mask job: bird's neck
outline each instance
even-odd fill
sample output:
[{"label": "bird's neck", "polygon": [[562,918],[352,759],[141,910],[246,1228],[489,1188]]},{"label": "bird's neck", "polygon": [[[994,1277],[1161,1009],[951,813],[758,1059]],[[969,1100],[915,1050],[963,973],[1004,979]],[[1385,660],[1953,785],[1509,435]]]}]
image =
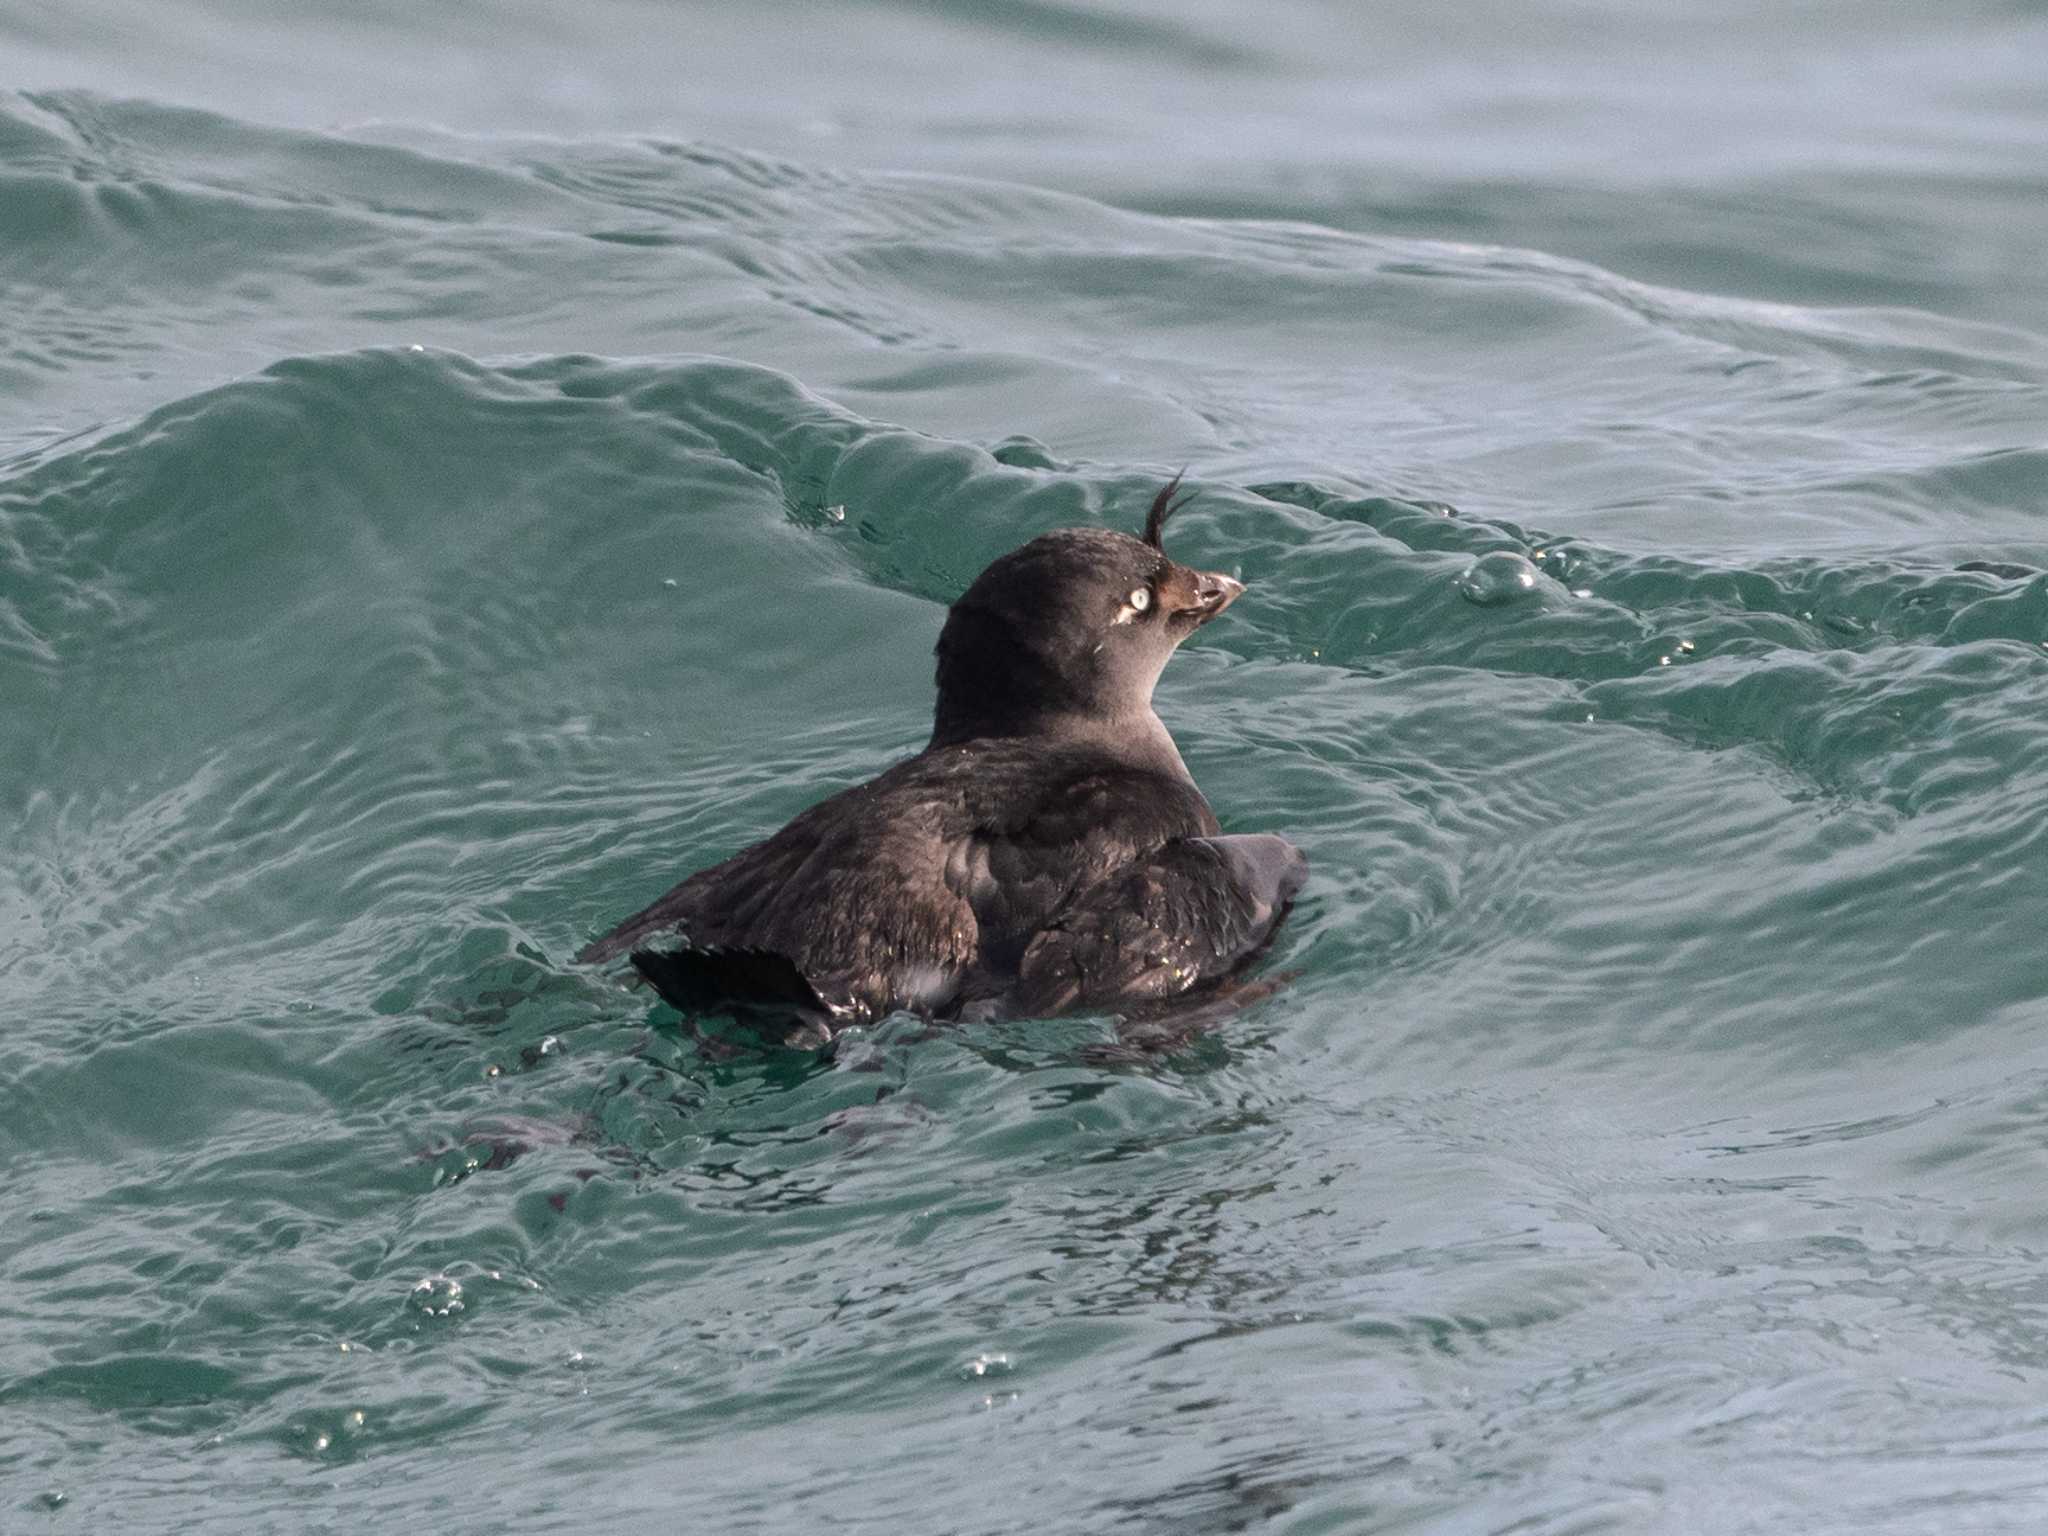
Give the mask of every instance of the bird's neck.
[{"label": "bird's neck", "polygon": [[1051,710],[1020,715],[1006,713],[999,721],[981,720],[959,711],[938,710],[929,750],[978,739],[1033,738],[1055,744],[1092,750],[1117,763],[1192,782],[1192,778],[1167,728],[1148,703],[1111,715]]}]

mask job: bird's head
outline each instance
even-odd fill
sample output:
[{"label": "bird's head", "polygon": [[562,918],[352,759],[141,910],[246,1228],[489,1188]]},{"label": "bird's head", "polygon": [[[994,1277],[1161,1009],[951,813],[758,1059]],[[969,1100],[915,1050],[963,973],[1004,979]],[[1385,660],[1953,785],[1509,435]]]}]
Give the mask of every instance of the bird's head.
[{"label": "bird's head", "polygon": [[1062,528],[1042,535],[990,564],[951,607],[936,648],[938,697],[932,744],[1045,729],[1064,719],[1113,728],[1118,722],[1149,719],[1152,690],[1168,659],[1183,640],[1230,605],[1245,587],[1234,577],[1180,565],[1163,552],[1162,534],[1167,521],[1188,498],[1175,499],[1179,477],[1161,489],[1150,506],[1142,538],[1104,528]]}]

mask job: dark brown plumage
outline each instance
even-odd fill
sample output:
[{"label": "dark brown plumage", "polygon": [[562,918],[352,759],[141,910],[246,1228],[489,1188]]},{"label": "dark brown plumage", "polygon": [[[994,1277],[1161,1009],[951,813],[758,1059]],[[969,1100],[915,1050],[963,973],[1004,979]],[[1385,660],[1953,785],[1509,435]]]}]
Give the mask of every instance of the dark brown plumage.
[{"label": "dark brown plumage", "polygon": [[1118,1006],[1176,996],[1240,970],[1268,941],[1306,870],[1298,850],[1278,836],[1225,837],[1150,703],[1154,683],[1177,644],[1236,600],[1241,583],[1174,563],[1160,545],[1179,477],[1152,500],[1143,540],[1097,527],[1049,532],[992,563],[952,607],[938,642],[933,736],[925,751],[807,810],[774,835],[691,877],[586,949],[579,958],[598,962],[627,952],[666,998],[685,1009],[732,1004],[799,1013],[833,1028],[904,1008],[935,1015],[1040,1014]]}]

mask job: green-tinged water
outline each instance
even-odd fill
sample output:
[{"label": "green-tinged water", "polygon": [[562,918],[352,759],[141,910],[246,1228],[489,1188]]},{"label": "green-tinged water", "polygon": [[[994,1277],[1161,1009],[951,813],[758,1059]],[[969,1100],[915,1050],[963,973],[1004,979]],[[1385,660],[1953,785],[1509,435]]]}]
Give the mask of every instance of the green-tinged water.
[{"label": "green-tinged water", "polygon": [[[2022,1533],[2048,1518],[2048,445],[2048,110],[2040,7],[1546,6],[1485,11],[856,6],[817,19],[504,3],[434,21],[387,7],[284,26],[253,7],[93,0],[64,14],[1,6],[0,367],[0,1531],[885,1532]],[[1173,553],[1251,586],[1167,671],[1158,703],[1228,831],[1284,830],[1314,867],[1269,965],[1289,981],[1174,1055],[1121,1052],[1106,1018],[946,1029],[895,1019],[827,1056],[708,1048],[679,1016],[569,957],[675,880],[922,744],[943,607],[990,558],[1055,525],[1125,526],[1183,464],[1200,497],[1173,525]]]}]

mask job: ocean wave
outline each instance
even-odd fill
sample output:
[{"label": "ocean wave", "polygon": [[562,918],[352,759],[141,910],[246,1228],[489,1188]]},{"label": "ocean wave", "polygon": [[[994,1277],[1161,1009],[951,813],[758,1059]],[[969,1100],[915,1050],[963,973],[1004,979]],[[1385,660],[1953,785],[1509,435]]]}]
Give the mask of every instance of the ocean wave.
[{"label": "ocean wave", "polygon": [[[467,135],[398,124],[293,129],[77,91],[0,97],[0,872],[0,1147],[10,1195],[2,1462],[131,1520],[276,1519],[314,1469],[343,1496],[377,1483],[379,1516],[545,1524],[560,1508],[766,1526],[864,1494],[980,1529],[1309,1520],[1651,1525],[1760,1464],[1789,1491],[1758,1528],[1883,1522],[1813,1475],[1813,1446],[1897,1496],[1985,1496],[1984,1456],[2013,1447],[2037,1361],[2039,917],[2048,894],[2048,546],[2040,534],[2048,360],[2023,321],[1715,293],[1710,275],[1854,265],[1796,248],[1725,262],[1782,204],[1701,243],[1698,285],[1646,283],[1567,254],[1573,210],[1627,212],[1621,191],[1557,202],[1555,250],[1133,210],[986,177],[881,174],[702,139]],[[1314,872],[1269,961],[1272,994],[1164,1055],[1095,1018],[937,1030],[899,1018],[823,1057],[759,1051],[568,959],[616,915],[922,743],[942,609],[991,558],[1054,525],[1133,525],[1162,479],[1185,466],[1198,495],[1168,535],[1175,554],[1245,576],[1249,593],[1167,669],[1158,703],[1226,827],[1294,836]],[[1251,72],[1259,53],[1204,54],[1215,27],[1126,20],[1098,43]],[[1027,1471],[1063,1457],[1073,1488],[991,1505],[991,1424]],[[1897,246],[1872,251],[1849,295],[1924,293]],[[960,28],[1033,39],[1089,20],[1045,7]]]}]

